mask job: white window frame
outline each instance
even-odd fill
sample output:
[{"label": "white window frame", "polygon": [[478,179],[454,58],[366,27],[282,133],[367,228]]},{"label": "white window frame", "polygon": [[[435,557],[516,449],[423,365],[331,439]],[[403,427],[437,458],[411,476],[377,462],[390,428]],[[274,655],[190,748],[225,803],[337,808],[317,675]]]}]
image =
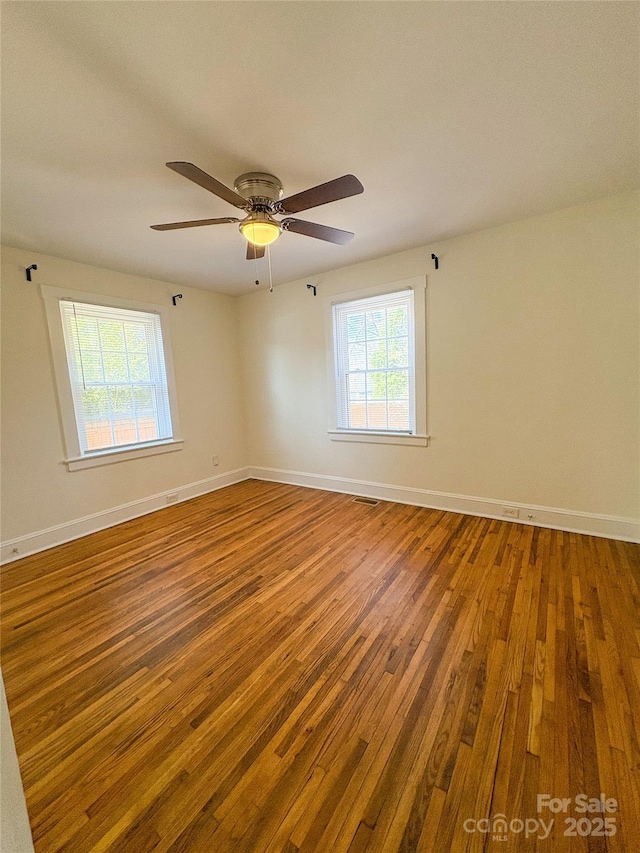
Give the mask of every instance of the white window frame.
[{"label": "white window frame", "polygon": [[[353,291],[334,295],[325,300],[329,425],[328,433],[331,440],[339,441],[421,446],[427,446],[429,442],[426,417],[426,275]],[[414,351],[413,380],[415,429],[412,433],[392,431],[360,429],[349,429],[338,426],[337,417],[337,383],[336,350],[334,320],[334,306],[401,291],[405,289],[413,290],[414,312],[413,347]]]},{"label": "white window frame", "polygon": [[[66,455],[63,461],[69,472],[182,449],[184,443],[181,434],[178,411],[176,387],[170,341],[168,311],[166,307],[155,304],[137,302],[121,298],[76,291],[42,284],[40,288],[44,303],[49,333],[57,396]],[[163,350],[173,437],[156,441],[121,446],[94,451],[82,452],[78,431],[60,305],[61,300],[158,314],[161,322]]]}]

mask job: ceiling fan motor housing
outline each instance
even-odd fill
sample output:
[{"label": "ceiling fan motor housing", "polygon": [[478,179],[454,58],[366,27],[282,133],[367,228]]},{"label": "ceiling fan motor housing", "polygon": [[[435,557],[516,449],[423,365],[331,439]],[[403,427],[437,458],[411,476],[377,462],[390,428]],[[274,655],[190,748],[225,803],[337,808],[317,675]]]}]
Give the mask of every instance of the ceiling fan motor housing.
[{"label": "ceiling fan motor housing", "polygon": [[257,205],[264,205],[269,211],[273,204],[282,198],[283,192],[282,184],[279,179],[269,173],[251,172],[239,176],[234,183],[234,191],[244,198],[251,201],[255,210]]}]

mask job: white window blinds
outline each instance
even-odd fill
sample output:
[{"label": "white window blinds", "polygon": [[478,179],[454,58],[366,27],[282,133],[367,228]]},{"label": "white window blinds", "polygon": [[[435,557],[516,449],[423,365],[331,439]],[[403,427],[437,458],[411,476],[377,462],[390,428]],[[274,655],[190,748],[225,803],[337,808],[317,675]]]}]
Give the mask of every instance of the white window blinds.
[{"label": "white window blinds", "polygon": [[141,445],[173,438],[160,317],[154,313],[61,300],[60,307],[80,448],[83,455],[116,447]]},{"label": "white window blinds", "polygon": [[347,430],[410,433],[415,433],[415,362],[414,291],[407,289],[374,297],[335,304],[333,310],[337,428]]}]

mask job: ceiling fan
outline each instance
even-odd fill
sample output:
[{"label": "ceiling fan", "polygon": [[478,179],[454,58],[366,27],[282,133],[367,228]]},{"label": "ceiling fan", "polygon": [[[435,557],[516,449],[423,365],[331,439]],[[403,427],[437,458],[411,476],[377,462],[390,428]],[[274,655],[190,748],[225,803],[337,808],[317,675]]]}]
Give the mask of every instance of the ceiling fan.
[{"label": "ceiling fan", "polygon": [[[290,217],[288,215],[362,193],[364,189],[357,177],[349,174],[283,199],[283,188],[279,179],[267,173],[255,172],[243,174],[236,179],[232,190],[191,163],[179,161],[165,164],[171,169],[247,213],[244,218],[228,217],[152,225],[152,229],[159,231],[228,223],[239,223],[239,229],[248,242],[246,258],[250,260],[263,257],[266,246],[275,241],[284,230],[338,244],[344,244],[353,238],[354,233]],[[274,215],[286,215],[284,219],[277,221]]]}]

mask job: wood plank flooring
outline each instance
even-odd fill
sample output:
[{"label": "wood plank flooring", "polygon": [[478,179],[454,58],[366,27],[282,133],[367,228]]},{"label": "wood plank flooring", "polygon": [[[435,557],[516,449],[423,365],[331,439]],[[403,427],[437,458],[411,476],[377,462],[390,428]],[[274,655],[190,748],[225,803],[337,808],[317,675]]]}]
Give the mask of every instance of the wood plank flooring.
[{"label": "wood plank flooring", "polygon": [[[36,851],[247,853],[453,853],[465,851],[635,851],[640,849],[640,547],[626,543],[395,504],[362,505],[348,496],[270,483],[247,481],[6,566],[2,571],[3,670]],[[538,793],[560,798],[601,795],[618,800],[615,812],[577,812],[574,799],[564,812],[538,811]],[[509,825],[486,823],[500,813]]]}]

